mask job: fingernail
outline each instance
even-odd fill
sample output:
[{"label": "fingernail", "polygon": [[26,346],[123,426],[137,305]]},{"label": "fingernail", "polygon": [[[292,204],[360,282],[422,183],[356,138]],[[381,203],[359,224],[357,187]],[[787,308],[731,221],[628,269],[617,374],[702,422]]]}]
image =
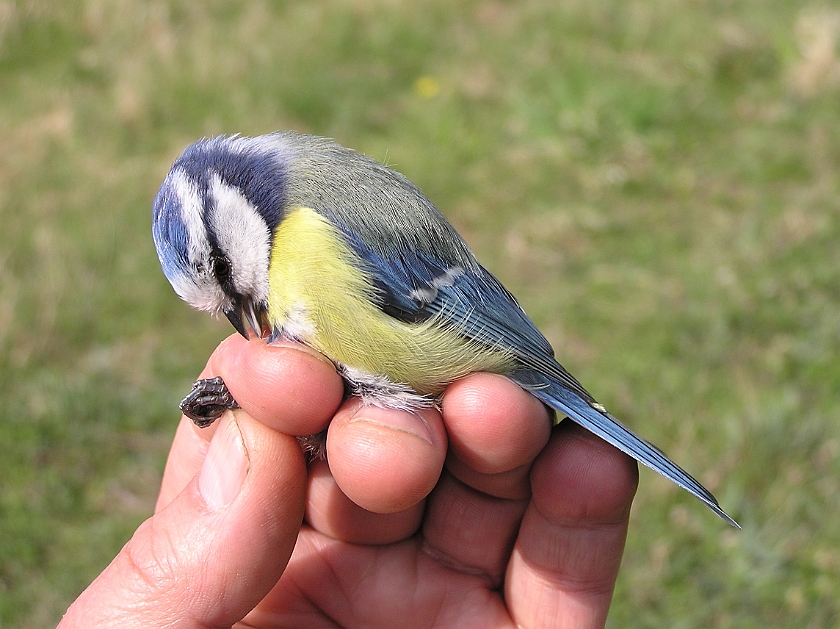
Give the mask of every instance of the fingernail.
[{"label": "fingernail", "polygon": [[220,510],[232,502],[238,494],[249,472],[249,460],[240,429],[233,413],[225,413],[219,426],[211,441],[199,478],[199,490],[207,505],[214,510]]},{"label": "fingernail", "polygon": [[351,418],[350,422],[367,422],[403,432],[417,436],[432,444],[432,437],[426,422],[419,414],[393,409],[385,409],[374,406],[361,406]]}]

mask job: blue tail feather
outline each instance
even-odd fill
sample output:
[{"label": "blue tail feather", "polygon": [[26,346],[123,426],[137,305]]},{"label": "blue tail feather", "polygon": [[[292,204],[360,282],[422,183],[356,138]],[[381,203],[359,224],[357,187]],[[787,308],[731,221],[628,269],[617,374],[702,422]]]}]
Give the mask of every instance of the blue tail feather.
[{"label": "blue tail feather", "polygon": [[566,415],[571,419],[625,453],[669,479],[702,501],[720,517],[734,527],[741,528],[731,517],[722,510],[714,496],[694,478],[668,458],[661,450],[636,435],[608,412],[599,410],[576,393],[549,377],[529,369],[522,369],[510,374],[511,378],[547,405]]}]

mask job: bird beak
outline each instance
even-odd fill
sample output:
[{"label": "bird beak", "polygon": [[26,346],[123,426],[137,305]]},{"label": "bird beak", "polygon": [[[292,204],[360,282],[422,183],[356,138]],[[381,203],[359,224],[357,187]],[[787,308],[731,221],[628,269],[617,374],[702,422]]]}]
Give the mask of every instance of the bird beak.
[{"label": "bird beak", "polygon": [[234,327],[246,340],[250,340],[249,328],[257,338],[262,338],[268,331],[268,327],[266,317],[266,308],[261,304],[256,304],[251,300],[246,297],[236,296],[233,300],[230,308],[224,311],[225,315]]}]

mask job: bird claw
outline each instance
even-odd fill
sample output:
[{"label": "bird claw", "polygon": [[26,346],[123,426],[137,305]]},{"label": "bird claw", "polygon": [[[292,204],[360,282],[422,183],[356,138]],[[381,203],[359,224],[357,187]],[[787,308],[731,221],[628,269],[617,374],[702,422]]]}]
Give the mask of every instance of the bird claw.
[{"label": "bird claw", "polygon": [[240,408],[220,376],[212,378],[202,379],[195,382],[191,391],[180,403],[179,407],[185,416],[191,419],[196,426],[204,428],[210,425],[227,410]]}]

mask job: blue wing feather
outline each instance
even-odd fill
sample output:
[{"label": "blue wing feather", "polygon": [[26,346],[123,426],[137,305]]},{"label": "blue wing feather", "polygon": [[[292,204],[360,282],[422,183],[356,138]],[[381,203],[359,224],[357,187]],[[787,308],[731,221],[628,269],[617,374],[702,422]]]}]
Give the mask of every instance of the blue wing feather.
[{"label": "blue wing feather", "polygon": [[[527,316],[512,294],[491,274],[476,263],[476,269],[460,269],[456,275],[451,275],[452,264],[415,251],[399,251],[388,257],[375,253],[357,239],[351,239],[353,247],[364,261],[380,292],[380,306],[386,313],[405,321],[418,322],[434,317],[453,327],[466,337],[494,347],[504,348],[515,356],[521,367],[506,375],[551,408],[558,410],[620,450],[668,478],[703,502],[728,523],[739,528],[736,522],[723,511],[712,494],[656,447],[637,436],[609,413],[598,409],[594,398],[554,359],[552,347]],[[437,280],[444,276],[448,279],[442,286]]]},{"label": "blue wing feather", "polygon": [[416,322],[438,315],[445,324],[451,325],[468,338],[509,351],[523,364],[550,375],[589,403],[595,400],[554,358],[552,347],[526,314],[515,298],[492,274],[478,265],[478,271],[466,270],[455,278],[451,285],[436,288],[435,298],[427,302],[411,297],[412,293],[429,286],[448,269],[446,265],[414,252],[401,252],[399,256],[387,258],[378,255],[362,246],[356,249],[369,264],[369,271],[382,292],[380,306],[385,312],[402,320]]},{"label": "blue wing feather", "polygon": [[511,379],[549,406],[564,413],[571,419],[620,450],[668,478],[703,502],[730,525],[740,529],[738,524],[722,510],[714,496],[689,474],[673,462],[658,448],[636,435],[609,413],[600,411],[561,384],[544,375],[529,369],[523,369],[507,374]]}]

